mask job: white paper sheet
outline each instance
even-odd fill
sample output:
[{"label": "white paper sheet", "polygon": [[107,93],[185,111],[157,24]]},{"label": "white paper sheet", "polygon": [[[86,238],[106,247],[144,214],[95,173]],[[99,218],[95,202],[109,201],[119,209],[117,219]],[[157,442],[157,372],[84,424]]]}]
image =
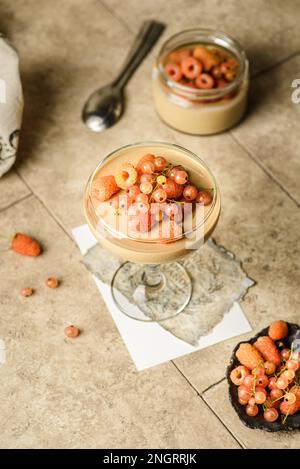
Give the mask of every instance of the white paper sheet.
[{"label": "white paper sheet", "polygon": [[[235,302],[230,311],[226,314],[221,322],[207,335],[202,337],[196,347],[190,345],[177,338],[165,330],[157,323],[142,322],[129,318],[120,311],[115,304],[112,297],[110,287],[93,276],[97,286],[102,295],[107,307],[111,314],[136,367],[139,371],[196,351],[225,340],[245,333],[251,331],[251,327],[239,304]],[[97,243],[97,242],[87,225],[82,225],[72,230],[74,238],[78,245],[80,250],[83,255],[92,247]]]}]

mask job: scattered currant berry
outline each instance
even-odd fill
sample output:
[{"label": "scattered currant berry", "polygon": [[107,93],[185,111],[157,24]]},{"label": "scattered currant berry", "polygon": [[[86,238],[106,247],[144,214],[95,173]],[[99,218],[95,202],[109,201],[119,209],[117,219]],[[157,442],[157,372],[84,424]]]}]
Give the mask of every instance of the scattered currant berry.
[{"label": "scattered currant berry", "polygon": [[268,408],[264,413],[264,419],[269,422],[275,422],[278,418],[279,414],[277,410],[274,408]]},{"label": "scattered currant berry", "polygon": [[267,375],[271,375],[275,373],[276,369],[276,365],[273,363],[269,361],[266,361],[264,364],[265,371]]},{"label": "scattered currant berry", "polygon": [[144,194],[150,194],[152,192],[153,188],[152,184],[149,182],[144,182],[140,184],[140,191]]},{"label": "scattered currant berry", "polygon": [[163,175],[159,175],[161,176],[158,176],[156,180],[157,182],[157,184],[162,185],[165,183],[166,183],[167,178]]},{"label": "scattered currant berry", "polygon": [[251,406],[248,404],[246,408],[246,412],[248,416],[253,417],[254,417],[258,414],[259,410],[257,405]]},{"label": "scattered currant berry", "polygon": [[199,203],[203,204],[205,206],[209,205],[212,201],[212,194],[207,191],[199,191],[197,196],[196,198],[196,202]]},{"label": "scattered currant berry", "polygon": [[25,297],[31,297],[34,292],[34,290],[33,289],[29,287],[26,287],[21,289],[20,294]]},{"label": "scattered currant berry", "polygon": [[135,200],[136,196],[140,193],[140,188],[136,185],[132,185],[134,186],[130,186],[127,190],[127,193],[128,197],[134,200]]},{"label": "scattered currant berry", "polygon": [[163,203],[165,202],[167,198],[167,194],[165,190],[161,188],[157,188],[153,193],[152,196],[155,201],[155,202],[159,203]]},{"label": "scattered currant berry", "polygon": [[282,350],[280,354],[284,361],[285,360],[289,360],[291,354],[291,350],[286,348]]},{"label": "scattered currant berry", "polygon": [[188,185],[184,188],[183,193],[184,198],[188,201],[192,201],[195,200],[198,194],[198,191],[196,187],[192,185]]},{"label": "scattered currant berry", "polygon": [[57,288],[59,286],[59,282],[57,278],[55,277],[48,277],[45,281],[45,285],[50,288],[53,289]]},{"label": "scattered currant berry", "polygon": [[182,185],[186,184],[188,180],[188,175],[186,171],[184,171],[178,170],[175,175],[174,180],[177,184]]},{"label": "scattered currant berry", "polygon": [[64,331],[66,337],[71,338],[75,338],[80,334],[80,330],[76,327],[73,325],[69,325],[71,326],[66,327]]},{"label": "scattered currant berry", "polygon": [[281,376],[280,376],[277,381],[277,386],[278,388],[283,390],[287,388],[289,384],[288,380],[285,378]]},{"label": "scattered currant berry", "polygon": [[231,371],[230,376],[231,381],[236,385],[238,386],[242,385],[247,375],[248,377],[249,373],[249,372],[245,366],[239,366],[237,367]]},{"label": "scattered currant berry", "polygon": [[156,171],[160,172],[164,170],[167,164],[167,162],[165,158],[159,156],[157,157],[156,157],[154,161],[155,169]]}]

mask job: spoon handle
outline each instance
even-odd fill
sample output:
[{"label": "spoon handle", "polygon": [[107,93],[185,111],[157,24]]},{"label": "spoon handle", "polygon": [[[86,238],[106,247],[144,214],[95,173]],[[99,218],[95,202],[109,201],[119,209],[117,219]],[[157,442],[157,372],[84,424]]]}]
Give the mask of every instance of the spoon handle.
[{"label": "spoon handle", "polygon": [[152,48],[162,33],[165,28],[165,24],[154,21],[145,21],[136,37],[132,47],[122,68],[117,77],[113,82],[113,86],[120,89],[124,87],[136,69],[146,56]]}]

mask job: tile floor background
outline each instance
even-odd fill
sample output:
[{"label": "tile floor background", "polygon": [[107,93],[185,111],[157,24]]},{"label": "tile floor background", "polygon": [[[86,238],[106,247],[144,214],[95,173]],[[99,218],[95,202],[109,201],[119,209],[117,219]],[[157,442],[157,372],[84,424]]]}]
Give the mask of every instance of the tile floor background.
[{"label": "tile floor background", "polygon": [[[7,34],[19,51],[26,106],[18,162],[14,170],[0,180],[0,234],[23,230],[36,236],[45,246],[44,255],[37,259],[21,259],[2,247],[0,255],[0,338],[5,339],[7,362],[0,366],[1,428],[0,448],[98,447],[221,448],[300,447],[300,434],[273,435],[247,429],[239,421],[229,404],[224,376],[226,364],[237,338],[140,373],[136,372],[123,343],[90,276],[80,263],[80,255],[70,235],[71,228],[84,222],[81,206],[83,184],[100,157],[122,144],[147,138],[174,141],[195,151],[212,167],[222,189],[223,213],[214,237],[216,241],[234,253],[250,277],[257,282],[245,297],[242,306],[254,329],[258,330],[275,318],[282,317],[300,323],[300,205],[299,164],[300,106],[291,102],[291,80],[300,77],[300,0],[247,1],[189,0],[183,3],[177,0],[144,2],[136,0],[65,0],[27,0],[2,0],[0,6],[0,30]],[[212,137],[191,137],[175,132],[161,123],[152,106],[150,79],[153,60],[162,41],[175,31],[192,26],[212,27],[226,30],[243,43],[251,60],[252,82],[249,112],[243,123],[228,133]],[[115,127],[100,135],[91,134],[80,122],[80,113],[83,102],[92,90],[110,80],[118,69],[142,20],[154,17],[169,24],[160,41],[133,77],[127,89],[127,108],[123,118]],[[78,323],[84,332],[75,344],[65,344],[62,335],[63,327],[70,322]],[[46,291],[42,284],[44,278],[49,274],[61,277],[64,281],[58,291]],[[37,293],[30,299],[21,298],[17,292],[26,284],[36,287]]]}]

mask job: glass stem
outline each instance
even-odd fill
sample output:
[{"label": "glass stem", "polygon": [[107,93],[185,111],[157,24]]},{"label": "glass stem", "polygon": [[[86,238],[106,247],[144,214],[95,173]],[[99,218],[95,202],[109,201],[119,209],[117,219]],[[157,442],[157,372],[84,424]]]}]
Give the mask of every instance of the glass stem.
[{"label": "glass stem", "polygon": [[143,281],[147,288],[151,288],[155,289],[162,288],[164,284],[164,277],[160,269],[160,265],[158,264],[148,264],[150,265],[145,265],[143,276]]}]

